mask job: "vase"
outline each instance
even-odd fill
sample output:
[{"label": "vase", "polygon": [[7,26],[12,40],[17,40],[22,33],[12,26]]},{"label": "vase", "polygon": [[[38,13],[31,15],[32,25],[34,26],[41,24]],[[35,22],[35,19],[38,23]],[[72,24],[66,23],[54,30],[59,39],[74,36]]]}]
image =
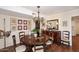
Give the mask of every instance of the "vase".
[{"label": "vase", "polygon": [[37,37],[37,34],[34,34],[34,37]]}]

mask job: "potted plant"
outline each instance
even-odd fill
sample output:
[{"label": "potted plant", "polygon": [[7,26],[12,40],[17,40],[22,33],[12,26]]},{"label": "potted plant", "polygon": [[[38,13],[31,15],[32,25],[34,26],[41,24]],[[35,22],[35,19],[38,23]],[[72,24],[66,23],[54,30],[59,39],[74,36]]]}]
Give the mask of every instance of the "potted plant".
[{"label": "potted plant", "polygon": [[36,38],[39,34],[38,31],[39,33],[39,29],[33,29],[32,32],[33,33]]}]

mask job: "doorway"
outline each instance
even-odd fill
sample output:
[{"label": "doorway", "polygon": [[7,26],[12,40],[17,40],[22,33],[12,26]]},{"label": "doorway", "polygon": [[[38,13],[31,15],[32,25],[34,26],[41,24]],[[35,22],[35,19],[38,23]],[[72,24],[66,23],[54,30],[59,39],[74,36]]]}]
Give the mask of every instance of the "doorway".
[{"label": "doorway", "polygon": [[71,19],[72,25],[72,45],[73,51],[78,51],[79,53],[79,16],[76,16],[72,17],[72,21]]}]

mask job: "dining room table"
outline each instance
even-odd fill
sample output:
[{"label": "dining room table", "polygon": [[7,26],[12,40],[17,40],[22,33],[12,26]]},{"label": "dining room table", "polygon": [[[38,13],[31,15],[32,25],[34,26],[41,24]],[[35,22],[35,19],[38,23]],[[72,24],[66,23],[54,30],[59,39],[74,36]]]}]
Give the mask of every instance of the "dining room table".
[{"label": "dining room table", "polygon": [[25,44],[27,47],[28,52],[32,52],[32,47],[33,49],[34,45],[38,45],[36,46],[41,45],[43,45],[45,48],[45,40],[44,42],[45,38],[44,36],[36,37],[29,35],[25,35],[25,36],[21,38],[21,43],[22,41],[24,45]]}]

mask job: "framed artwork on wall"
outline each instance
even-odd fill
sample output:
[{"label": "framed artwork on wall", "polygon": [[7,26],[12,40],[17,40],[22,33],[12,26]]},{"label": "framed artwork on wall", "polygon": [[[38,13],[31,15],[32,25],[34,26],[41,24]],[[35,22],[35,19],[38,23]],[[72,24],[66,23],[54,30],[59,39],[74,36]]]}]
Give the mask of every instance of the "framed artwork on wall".
[{"label": "framed artwork on wall", "polygon": [[27,30],[27,20],[18,19],[18,30]]},{"label": "framed artwork on wall", "polygon": [[52,20],[48,20],[47,23],[47,28],[49,29],[58,30],[59,28],[59,23],[58,19],[54,19]]},{"label": "framed artwork on wall", "polygon": [[22,30],[22,26],[18,26],[18,30]]},{"label": "framed artwork on wall", "polygon": [[18,21],[18,24],[22,24],[22,20],[20,18]]},{"label": "framed artwork on wall", "polygon": [[24,30],[27,30],[27,26],[24,26]]},{"label": "framed artwork on wall", "polygon": [[12,31],[16,31],[17,29],[17,18],[15,18],[11,17],[10,20],[10,30]]},{"label": "framed artwork on wall", "polygon": [[23,24],[27,24],[27,20],[23,20]]},{"label": "framed artwork on wall", "polygon": [[16,19],[15,18],[11,18],[11,24],[16,24]]},{"label": "framed artwork on wall", "polygon": [[66,20],[63,21],[63,26],[66,27],[68,26],[66,25],[68,25]]}]

